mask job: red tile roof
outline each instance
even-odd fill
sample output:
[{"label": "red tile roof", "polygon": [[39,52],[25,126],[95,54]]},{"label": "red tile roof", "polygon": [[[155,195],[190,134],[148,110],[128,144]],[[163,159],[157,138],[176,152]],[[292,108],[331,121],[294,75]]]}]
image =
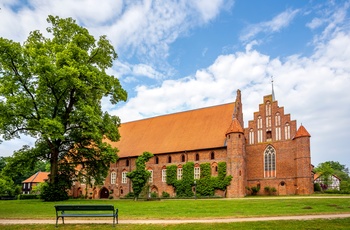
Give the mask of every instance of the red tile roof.
[{"label": "red tile roof", "polygon": [[243,129],[240,124],[238,120],[235,118],[234,118],[231,123],[230,127],[229,128],[226,132],[226,134],[233,133],[244,133]]},{"label": "red tile roof", "polygon": [[303,125],[301,125],[298,130],[294,138],[303,137],[311,137],[311,136],[308,132]]},{"label": "red tile roof", "polygon": [[27,179],[22,182],[23,183],[40,183],[45,181],[49,179],[48,178],[49,172],[38,172],[36,173]]},{"label": "red tile roof", "polygon": [[119,129],[121,136],[120,141],[111,143],[112,147],[116,147],[120,150],[118,154],[119,157],[137,156],[141,155],[145,150],[154,154],[194,150],[221,147],[225,146],[225,135],[232,121],[232,116],[234,109],[234,103],[220,105],[172,114],[145,119],[121,124]]}]

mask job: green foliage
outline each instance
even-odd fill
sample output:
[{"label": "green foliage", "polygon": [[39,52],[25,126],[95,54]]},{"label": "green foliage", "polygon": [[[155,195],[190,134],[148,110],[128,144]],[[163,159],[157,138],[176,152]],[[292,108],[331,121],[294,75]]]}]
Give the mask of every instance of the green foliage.
[{"label": "green foliage", "polygon": [[36,159],[37,153],[32,152],[29,146],[23,146],[23,148],[17,151],[15,151],[12,157],[6,157],[6,164],[2,171],[2,175],[6,176],[12,179],[15,185],[22,185],[22,181],[23,181],[36,173],[40,171],[46,171],[47,162],[40,160]]},{"label": "green foliage", "polygon": [[266,186],[265,188],[264,186],[264,191],[269,195],[275,195],[277,191],[278,190],[274,187]]},{"label": "green foliage", "polygon": [[[211,172],[210,163],[204,163],[200,165],[201,171],[200,179],[196,180],[196,196],[213,196],[216,189],[221,190],[225,190],[232,180],[232,176],[226,176],[226,162],[220,162],[218,165],[218,177],[211,177]],[[167,167],[167,184],[172,185],[175,189],[177,197],[193,197],[194,175],[194,162],[188,162],[183,165],[183,176],[181,180],[177,180],[177,165],[172,165]]]},{"label": "green foliage", "polygon": [[246,189],[252,194],[250,195],[258,195],[256,194],[260,191],[260,187],[259,186],[255,186],[249,187],[247,185]]},{"label": "green foliage", "polygon": [[127,172],[127,176],[132,182],[132,186],[134,194],[134,199],[137,200],[144,187],[148,181],[148,180],[151,175],[151,173],[147,170],[146,169],[146,164],[149,160],[149,159],[153,157],[153,154],[148,152],[144,152],[143,154],[136,159],[136,169],[128,173]]},{"label": "green foliage", "polygon": [[21,200],[35,199],[39,199],[39,196],[35,194],[20,194],[19,196],[18,194],[18,199]]},{"label": "green foliage", "polygon": [[168,185],[171,185],[175,187],[175,186],[177,182],[177,166],[175,165],[169,165],[171,166],[167,166],[166,171],[166,181]]},{"label": "green foliage", "polygon": [[321,192],[322,191],[321,187],[319,183],[314,183],[314,191],[317,192]]},{"label": "green foliage", "polygon": [[57,201],[68,200],[68,195],[66,191],[66,187],[61,183],[60,182],[58,183],[44,183],[42,187],[41,199],[42,199],[45,201]]},{"label": "green foliage", "polygon": [[[120,119],[101,110],[101,98],[108,96],[112,105],[126,100],[127,94],[120,84],[118,79],[106,73],[107,69],[111,67],[117,55],[113,47],[104,35],[97,40],[90,34],[87,29],[78,25],[72,18],[63,19],[49,15],[47,21],[52,25],[46,29],[50,36],[46,37],[39,31],[32,31],[23,45],[5,38],[0,38],[0,97],[4,98],[0,102],[0,136],[7,140],[18,138],[22,135],[27,135],[37,139],[34,147],[23,149],[21,155],[30,163],[37,161],[46,161],[50,163],[50,178],[49,183],[61,183],[57,180],[60,168],[72,170],[70,174],[73,178],[75,166],[83,163],[87,176],[93,176],[96,181],[102,181],[107,174],[110,163],[117,160],[117,150],[103,141],[104,137],[116,142],[120,136],[118,130]],[[62,166],[58,164],[73,165],[73,167]],[[62,188],[56,185],[49,188]]]},{"label": "green foliage", "polygon": [[126,197],[124,198],[134,198],[135,196],[136,195],[132,192],[130,192],[124,196]]},{"label": "green foliage", "polygon": [[9,177],[1,176],[0,179],[0,194],[6,194],[7,196],[11,196],[15,195],[15,187],[14,183]]},{"label": "green foliage", "polygon": [[162,198],[169,198],[170,196],[170,194],[164,191],[162,193]]}]

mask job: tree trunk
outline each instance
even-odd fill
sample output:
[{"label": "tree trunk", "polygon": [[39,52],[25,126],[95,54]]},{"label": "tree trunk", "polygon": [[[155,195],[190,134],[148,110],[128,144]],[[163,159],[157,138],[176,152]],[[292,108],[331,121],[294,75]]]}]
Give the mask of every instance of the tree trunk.
[{"label": "tree trunk", "polygon": [[53,184],[57,182],[58,168],[58,150],[54,149],[51,150],[50,167],[50,181],[49,183]]}]

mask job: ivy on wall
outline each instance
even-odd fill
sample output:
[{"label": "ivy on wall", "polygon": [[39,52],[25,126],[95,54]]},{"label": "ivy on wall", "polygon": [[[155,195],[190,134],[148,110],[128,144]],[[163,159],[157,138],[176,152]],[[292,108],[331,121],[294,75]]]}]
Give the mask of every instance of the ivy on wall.
[{"label": "ivy on wall", "polygon": [[[216,189],[225,191],[226,188],[230,183],[232,179],[232,175],[226,176],[226,162],[218,162],[218,176],[216,177],[211,176],[211,170],[210,163],[206,163],[200,164],[200,173],[201,171],[200,179],[196,180],[197,185],[196,187],[198,196],[213,196]],[[193,191],[194,181],[194,162],[188,162],[182,166],[183,174],[181,180],[177,180],[177,165],[171,165],[167,167],[166,180],[168,185],[173,186],[175,190],[178,197],[190,197],[194,195]]]}]

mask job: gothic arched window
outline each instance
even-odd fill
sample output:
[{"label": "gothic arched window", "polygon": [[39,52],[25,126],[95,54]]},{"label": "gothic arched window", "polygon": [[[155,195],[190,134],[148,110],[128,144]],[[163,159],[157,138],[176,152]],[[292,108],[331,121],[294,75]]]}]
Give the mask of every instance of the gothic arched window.
[{"label": "gothic arched window", "polygon": [[265,149],[264,156],[264,177],[275,177],[276,175],[276,153],[274,148],[270,145]]}]

